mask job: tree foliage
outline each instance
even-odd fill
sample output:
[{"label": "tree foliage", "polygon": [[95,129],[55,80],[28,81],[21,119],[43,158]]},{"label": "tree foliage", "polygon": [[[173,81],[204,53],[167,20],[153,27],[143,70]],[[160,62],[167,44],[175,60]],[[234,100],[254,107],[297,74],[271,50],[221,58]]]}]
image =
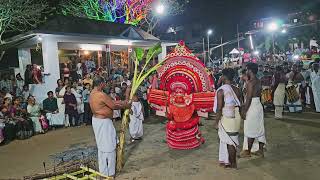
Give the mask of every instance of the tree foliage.
[{"label": "tree foliage", "polygon": [[141,27],[148,32],[151,33],[158,23],[160,17],[154,12],[155,6],[161,3],[165,6],[166,10],[165,15],[175,15],[180,14],[184,11],[185,4],[189,2],[188,0],[65,0],[60,4],[61,12],[65,15],[70,15],[78,17],[85,17],[90,19],[122,23],[140,26]]},{"label": "tree foliage", "polygon": [[[161,66],[164,61],[162,61],[155,65],[151,68],[150,69],[146,69],[146,68],[149,64],[151,59],[155,57],[161,53],[161,47],[160,43],[146,51],[144,49],[140,48],[135,48],[134,51],[134,56],[133,58],[135,67],[134,70],[134,76],[132,82],[129,98],[131,100],[136,93],[139,87],[145,79],[157,70]],[[129,110],[127,109],[124,113],[123,118],[122,116],[121,129],[119,135],[120,143],[119,141],[119,146],[117,150],[117,170],[119,173],[122,169],[124,165],[125,139],[125,135],[127,130],[129,119]],[[139,64],[143,66],[142,70],[138,73],[138,68]],[[140,64],[145,57],[145,61],[146,60],[144,64]]]},{"label": "tree foliage", "polygon": [[0,45],[4,43],[3,36],[4,33],[12,31],[18,31],[22,32],[27,30],[30,28],[34,28],[37,24],[41,22],[42,17],[44,11],[48,8],[48,3],[47,5],[46,1],[40,0],[0,0]]}]

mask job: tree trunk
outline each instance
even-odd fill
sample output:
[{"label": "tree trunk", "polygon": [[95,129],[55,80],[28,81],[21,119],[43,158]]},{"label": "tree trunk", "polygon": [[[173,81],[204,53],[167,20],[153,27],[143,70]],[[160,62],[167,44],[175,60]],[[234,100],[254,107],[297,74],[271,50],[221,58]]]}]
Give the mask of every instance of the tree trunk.
[{"label": "tree trunk", "polygon": [[116,166],[118,174],[122,169],[124,165],[125,160],[124,159],[125,141],[125,137],[128,125],[129,119],[129,109],[126,109],[123,116],[122,121],[121,127],[119,135],[119,141],[120,141],[117,148],[117,161]]}]

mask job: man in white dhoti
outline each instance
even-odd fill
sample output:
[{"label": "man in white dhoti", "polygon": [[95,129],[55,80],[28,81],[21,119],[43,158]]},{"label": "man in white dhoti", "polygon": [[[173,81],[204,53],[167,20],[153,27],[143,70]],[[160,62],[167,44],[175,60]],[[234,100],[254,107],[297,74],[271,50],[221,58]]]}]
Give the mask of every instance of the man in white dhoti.
[{"label": "man in white dhoti", "polygon": [[218,133],[220,141],[219,152],[219,161],[220,165],[226,168],[237,168],[236,157],[237,148],[239,144],[238,135],[239,135],[240,125],[241,119],[239,111],[239,107],[241,106],[239,99],[240,99],[240,90],[236,87],[232,85],[232,81],[234,77],[235,73],[232,69],[228,68],[223,70],[221,79],[224,85],[220,87],[217,91],[217,95],[214,102],[214,110],[217,114],[216,119],[216,129],[218,129]]},{"label": "man in white dhoti", "polygon": [[99,172],[107,176],[111,177],[115,177],[116,153],[116,146],[117,142],[116,131],[113,125],[112,120],[113,114],[113,110],[117,109],[130,108],[131,106],[129,103],[121,101],[117,102],[117,104],[107,95],[103,91],[106,85],[105,80],[101,77],[96,77],[93,82],[94,89],[92,91],[90,95],[90,99],[89,103],[93,114],[92,121],[92,125],[98,150],[98,156]]},{"label": "man in white dhoti", "polygon": [[282,67],[277,65],[275,74],[273,76],[272,84],[272,88],[274,92],[274,96],[273,101],[275,108],[275,119],[282,119],[283,117],[283,113],[285,97],[286,83],[287,79],[284,72]]},{"label": "man in white dhoti", "polygon": [[255,154],[264,157],[264,153],[263,148],[266,143],[264,124],[264,114],[262,105],[260,101],[261,91],[262,89],[260,80],[256,76],[258,69],[258,65],[253,63],[247,63],[247,73],[249,80],[247,84],[247,93],[245,103],[242,109],[242,113],[241,114],[243,119],[245,119],[244,124],[244,135],[247,139],[248,145],[248,149],[242,152],[240,157],[250,157],[253,144],[255,141],[259,142],[259,150]]},{"label": "man in white dhoti", "polygon": [[312,89],[314,102],[316,110],[316,112],[320,113],[320,77],[319,64],[315,63],[312,66],[312,71],[310,75],[310,77],[312,85]]},{"label": "man in white dhoti", "polygon": [[143,107],[137,96],[134,96],[131,108],[130,116],[129,131],[131,136],[131,140],[132,142],[136,140],[141,140],[141,139],[143,135],[143,122],[144,118],[143,113],[144,115],[143,108]]},{"label": "man in white dhoti", "polygon": [[57,103],[57,98],[55,98],[52,91],[47,92],[48,98],[43,101],[43,110],[46,114],[47,119],[48,119],[50,127],[51,126],[63,126],[64,124],[65,116],[64,112],[59,112],[58,101]]}]

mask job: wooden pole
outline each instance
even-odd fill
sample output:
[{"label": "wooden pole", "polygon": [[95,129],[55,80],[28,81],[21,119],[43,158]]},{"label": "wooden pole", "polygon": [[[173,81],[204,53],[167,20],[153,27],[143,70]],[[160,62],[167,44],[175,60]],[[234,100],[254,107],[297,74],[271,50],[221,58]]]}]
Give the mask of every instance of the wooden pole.
[{"label": "wooden pole", "polygon": [[205,38],[203,38],[203,62],[205,62],[206,56],[205,43]]},{"label": "wooden pole", "polygon": [[221,54],[222,60],[223,62],[224,55],[223,44],[222,46],[223,42],[223,37],[221,37]]}]

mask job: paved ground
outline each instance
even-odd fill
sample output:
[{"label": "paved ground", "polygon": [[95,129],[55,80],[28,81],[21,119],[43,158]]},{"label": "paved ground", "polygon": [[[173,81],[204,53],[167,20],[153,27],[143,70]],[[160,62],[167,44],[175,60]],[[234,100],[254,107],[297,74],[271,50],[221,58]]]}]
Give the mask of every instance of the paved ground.
[{"label": "paved ground", "polygon": [[[116,179],[141,180],[147,179],[158,180],[212,179],[229,180],[235,179],[240,180],[302,180],[311,180],[320,178],[320,143],[319,139],[320,131],[320,114],[308,112],[301,114],[293,114],[287,115],[285,120],[281,121],[274,120],[271,114],[267,114],[265,119],[268,145],[265,159],[251,158],[253,159],[240,159],[238,162],[239,170],[226,170],[218,166],[217,162],[218,154],[218,138],[216,130],[213,129],[213,121],[207,120],[203,121],[204,126],[201,129],[206,139],[206,144],[197,149],[188,151],[182,151],[170,150],[164,142],[165,138],[165,127],[158,118],[151,118],[145,122],[145,136],[143,141],[134,144],[130,144],[127,149],[127,161],[123,171]],[[93,135],[92,131],[90,127],[80,127],[55,130],[43,135],[36,136],[28,140],[11,142],[10,144],[0,147],[0,179],[13,178],[18,178],[38,172],[43,172],[43,161],[48,166],[52,166],[62,160],[66,161],[79,158],[91,156],[95,156],[95,151]]]}]

